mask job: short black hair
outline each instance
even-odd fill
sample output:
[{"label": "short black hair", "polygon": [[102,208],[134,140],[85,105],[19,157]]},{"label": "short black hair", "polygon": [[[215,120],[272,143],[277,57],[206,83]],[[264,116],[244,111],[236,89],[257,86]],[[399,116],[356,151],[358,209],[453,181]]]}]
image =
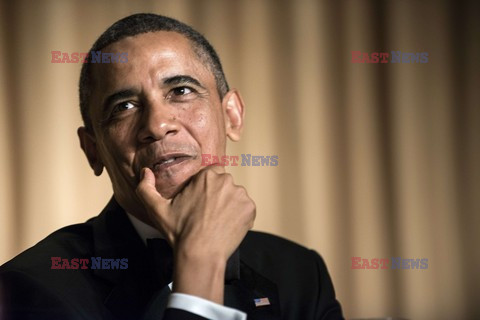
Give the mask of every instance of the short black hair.
[{"label": "short black hair", "polygon": [[[212,72],[216,81],[217,90],[221,100],[228,91],[229,87],[219,58],[213,47],[202,34],[185,24],[172,18],[160,15],[148,13],[141,13],[128,16],[116,22],[107,29],[95,42],[89,52],[102,50],[111,44],[130,36],[133,36],[144,33],[162,31],[171,31],[176,32],[184,36],[191,41],[193,49],[200,59],[206,63]],[[89,130],[93,129],[89,112],[89,101],[93,86],[92,77],[92,65],[89,55],[82,67],[80,76],[79,87],[80,110],[85,127]]]}]

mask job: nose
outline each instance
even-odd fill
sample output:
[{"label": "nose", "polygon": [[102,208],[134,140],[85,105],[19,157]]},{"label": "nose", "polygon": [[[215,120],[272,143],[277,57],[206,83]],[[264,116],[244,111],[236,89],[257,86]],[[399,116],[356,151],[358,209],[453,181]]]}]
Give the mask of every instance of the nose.
[{"label": "nose", "polygon": [[156,104],[152,104],[145,107],[142,117],[140,127],[138,133],[138,138],[141,143],[148,143],[160,140],[169,134],[173,135],[177,133],[179,129],[179,125],[174,115],[167,107],[160,103]]}]

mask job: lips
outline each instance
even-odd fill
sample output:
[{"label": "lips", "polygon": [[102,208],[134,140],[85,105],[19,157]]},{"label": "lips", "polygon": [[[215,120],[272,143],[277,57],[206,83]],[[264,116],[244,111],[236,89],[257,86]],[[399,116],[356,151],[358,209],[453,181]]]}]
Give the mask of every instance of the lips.
[{"label": "lips", "polygon": [[188,160],[192,158],[190,155],[181,153],[177,153],[173,154],[169,154],[161,156],[154,164],[151,168],[155,171],[165,169],[176,165]]}]

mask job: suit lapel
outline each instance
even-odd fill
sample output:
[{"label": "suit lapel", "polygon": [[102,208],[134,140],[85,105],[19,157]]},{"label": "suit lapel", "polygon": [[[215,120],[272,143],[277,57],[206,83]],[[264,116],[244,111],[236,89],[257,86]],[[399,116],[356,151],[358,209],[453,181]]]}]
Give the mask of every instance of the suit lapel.
[{"label": "suit lapel", "polygon": [[104,302],[105,306],[119,319],[138,319],[146,310],[155,293],[160,289],[155,287],[155,282],[153,277],[151,257],[148,255],[146,247],[133,227],[126,214],[113,198],[100,215],[93,221],[94,239],[94,253],[96,257],[107,258],[128,258],[128,268],[125,270],[111,270],[97,269],[93,270],[94,275],[111,284],[111,290]]},{"label": "suit lapel", "polygon": [[[280,319],[280,309],[277,288],[275,284],[255,271],[241,260],[240,267],[240,279],[231,281],[225,285],[225,296],[224,301],[225,305],[234,308],[247,312],[249,320],[261,319],[264,320],[271,320]],[[269,299],[268,300],[268,304],[256,306],[255,301],[257,299],[263,299],[262,301],[267,301],[265,298]]]}]

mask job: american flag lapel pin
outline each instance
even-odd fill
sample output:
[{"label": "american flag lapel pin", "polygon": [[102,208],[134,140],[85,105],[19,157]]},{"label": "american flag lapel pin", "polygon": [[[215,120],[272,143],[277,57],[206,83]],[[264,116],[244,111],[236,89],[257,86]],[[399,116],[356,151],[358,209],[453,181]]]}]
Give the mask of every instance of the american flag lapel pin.
[{"label": "american flag lapel pin", "polygon": [[269,301],[268,297],[264,297],[266,298],[258,298],[254,299],[255,305],[257,307],[263,306],[267,306],[270,305],[270,301]]}]

